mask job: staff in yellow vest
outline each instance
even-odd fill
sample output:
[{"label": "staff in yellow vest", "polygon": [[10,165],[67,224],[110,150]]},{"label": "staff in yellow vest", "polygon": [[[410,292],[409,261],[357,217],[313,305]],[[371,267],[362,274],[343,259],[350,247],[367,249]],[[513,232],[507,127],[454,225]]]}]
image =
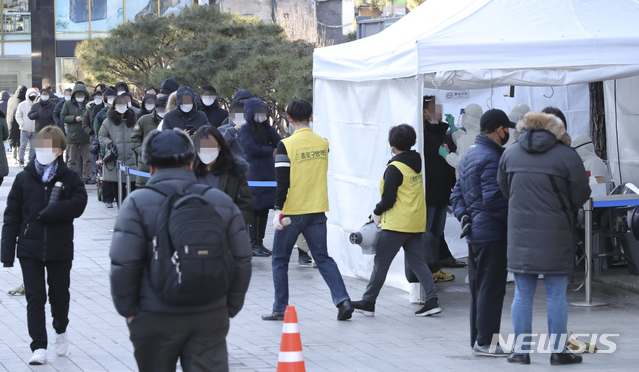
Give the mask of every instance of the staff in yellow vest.
[{"label": "staff in yellow vest", "polygon": [[[338,309],[338,320],[350,319],[354,310],[337,265],[327,252],[327,233],[325,213],[328,209],[327,175],[328,165],[328,141],[314,133],[309,126],[312,116],[312,106],[307,101],[293,101],[286,110],[295,131],[292,136],[283,140],[278,143],[275,164],[277,185],[275,204],[275,217],[273,223],[276,230],[274,240],[272,256],[272,267],[275,297],[272,313],[261,316],[263,320],[283,320],[289,296],[288,287],[288,266],[292,250],[299,235],[303,233],[318,268],[330,290],[333,302]],[[284,228],[280,222],[284,215],[291,219],[291,224]]]},{"label": "staff in yellow vest", "polygon": [[425,305],[414,314],[418,316],[428,316],[441,313],[442,309],[439,303],[432,275],[425,260],[422,247],[422,235],[426,229],[426,211],[421,156],[415,151],[410,149],[416,144],[416,133],[413,127],[403,124],[390,128],[389,143],[394,156],[389,162],[380,184],[381,201],[376,205],[371,218],[377,224],[382,226],[371,276],[362,300],[351,302],[356,311],[368,316],[374,316],[376,300],[385,281],[390,265],[402,246],[410,266],[424,288],[425,298]]}]

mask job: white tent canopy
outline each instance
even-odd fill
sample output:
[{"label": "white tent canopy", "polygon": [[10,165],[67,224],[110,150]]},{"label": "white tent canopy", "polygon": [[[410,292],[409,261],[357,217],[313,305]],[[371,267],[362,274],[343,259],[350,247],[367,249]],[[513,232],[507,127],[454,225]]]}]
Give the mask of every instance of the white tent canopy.
[{"label": "white tent canopy", "polygon": [[[363,256],[356,247],[350,245],[348,235],[362,225],[380,198],[378,187],[387,162],[391,155],[387,141],[389,127],[402,123],[414,125],[418,135],[416,149],[421,152],[423,142],[422,113],[423,88],[437,88],[437,92],[498,87],[507,85],[524,86],[562,86],[639,75],[639,2],[635,0],[602,1],[598,0],[429,0],[380,34],[348,43],[314,50],[314,130],[329,140],[331,151],[328,174],[330,210],[328,217],[328,249],[338,263],[343,274],[368,278],[373,263],[371,256]],[[409,288],[403,274],[403,256],[401,250],[390,269],[387,283],[402,288]],[[444,102],[444,113],[450,113],[457,117],[450,102]],[[507,103],[512,107],[522,102],[517,95]],[[483,108],[486,102],[477,101]],[[496,97],[502,92],[495,89]]]},{"label": "white tent canopy", "polygon": [[639,3],[635,0],[529,0],[523,1],[501,0],[429,0],[383,32],[367,38],[327,48],[315,49],[313,78],[331,80],[364,81],[427,75],[425,80],[427,84],[431,82],[445,90],[482,88],[508,85],[531,86],[558,86],[627,77],[639,74],[639,28],[636,23],[639,18]]}]

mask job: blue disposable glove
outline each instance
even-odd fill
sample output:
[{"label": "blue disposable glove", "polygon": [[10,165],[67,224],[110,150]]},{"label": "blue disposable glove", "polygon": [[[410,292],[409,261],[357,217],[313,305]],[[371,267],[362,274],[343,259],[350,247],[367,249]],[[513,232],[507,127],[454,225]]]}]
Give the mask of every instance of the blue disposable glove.
[{"label": "blue disposable glove", "polygon": [[449,152],[445,145],[441,145],[439,149],[439,155],[443,157],[445,159],[449,154]]},{"label": "blue disposable glove", "polygon": [[454,122],[454,118],[453,115],[449,114],[445,114],[446,120],[451,130],[451,132],[455,132],[459,129],[455,126]]}]

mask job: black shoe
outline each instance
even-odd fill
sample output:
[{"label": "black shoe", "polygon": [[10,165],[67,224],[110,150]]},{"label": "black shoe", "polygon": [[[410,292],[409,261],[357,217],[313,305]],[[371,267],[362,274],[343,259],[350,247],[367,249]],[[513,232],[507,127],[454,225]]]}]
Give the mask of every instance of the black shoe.
[{"label": "black shoe", "polygon": [[299,256],[298,257],[298,262],[301,264],[311,264],[312,262],[312,260],[308,253],[298,249]]},{"label": "black shoe", "polygon": [[262,242],[260,242],[259,245],[260,250],[268,256],[270,256],[272,255],[272,251],[268,249],[264,246]]},{"label": "black shoe", "polygon": [[262,251],[259,245],[253,245],[252,243],[252,249],[253,257],[268,257],[269,255]]},{"label": "black shoe", "polygon": [[582,362],[582,356],[571,353],[552,353],[550,359],[550,364],[553,365],[577,364]]},{"label": "black shoe", "polygon": [[416,312],[415,311],[415,316],[418,316],[423,317],[441,313],[442,309],[438,300],[438,298],[435,298],[428,300],[422,308]]},{"label": "black shoe", "polygon": [[366,316],[370,316],[370,317],[374,316],[375,308],[375,303],[367,302],[363,300],[358,300],[360,301],[352,301],[351,303],[356,312],[361,313]]},{"label": "black shoe", "polygon": [[526,353],[527,354],[520,354],[512,353],[507,357],[507,361],[510,363],[516,364],[529,365],[530,363],[530,354]]},{"label": "black shoe", "polygon": [[283,321],[284,319],[284,315],[286,315],[282,312],[273,312],[270,314],[266,314],[261,316],[262,320],[273,321]]},{"label": "black shoe", "polygon": [[346,299],[339,304],[337,305],[338,309],[338,313],[337,320],[347,320],[351,318],[354,311],[354,309],[351,303],[350,299]]}]

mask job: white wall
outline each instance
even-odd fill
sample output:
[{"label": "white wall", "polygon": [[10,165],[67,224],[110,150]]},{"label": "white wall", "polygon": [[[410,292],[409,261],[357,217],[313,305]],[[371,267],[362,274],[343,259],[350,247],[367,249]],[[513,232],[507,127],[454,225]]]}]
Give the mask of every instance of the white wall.
[{"label": "white wall", "polygon": [[639,76],[604,82],[604,90],[606,118],[607,154],[609,165],[615,184],[631,182],[639,186],[639,102],[637,98],[639,91]]}]

